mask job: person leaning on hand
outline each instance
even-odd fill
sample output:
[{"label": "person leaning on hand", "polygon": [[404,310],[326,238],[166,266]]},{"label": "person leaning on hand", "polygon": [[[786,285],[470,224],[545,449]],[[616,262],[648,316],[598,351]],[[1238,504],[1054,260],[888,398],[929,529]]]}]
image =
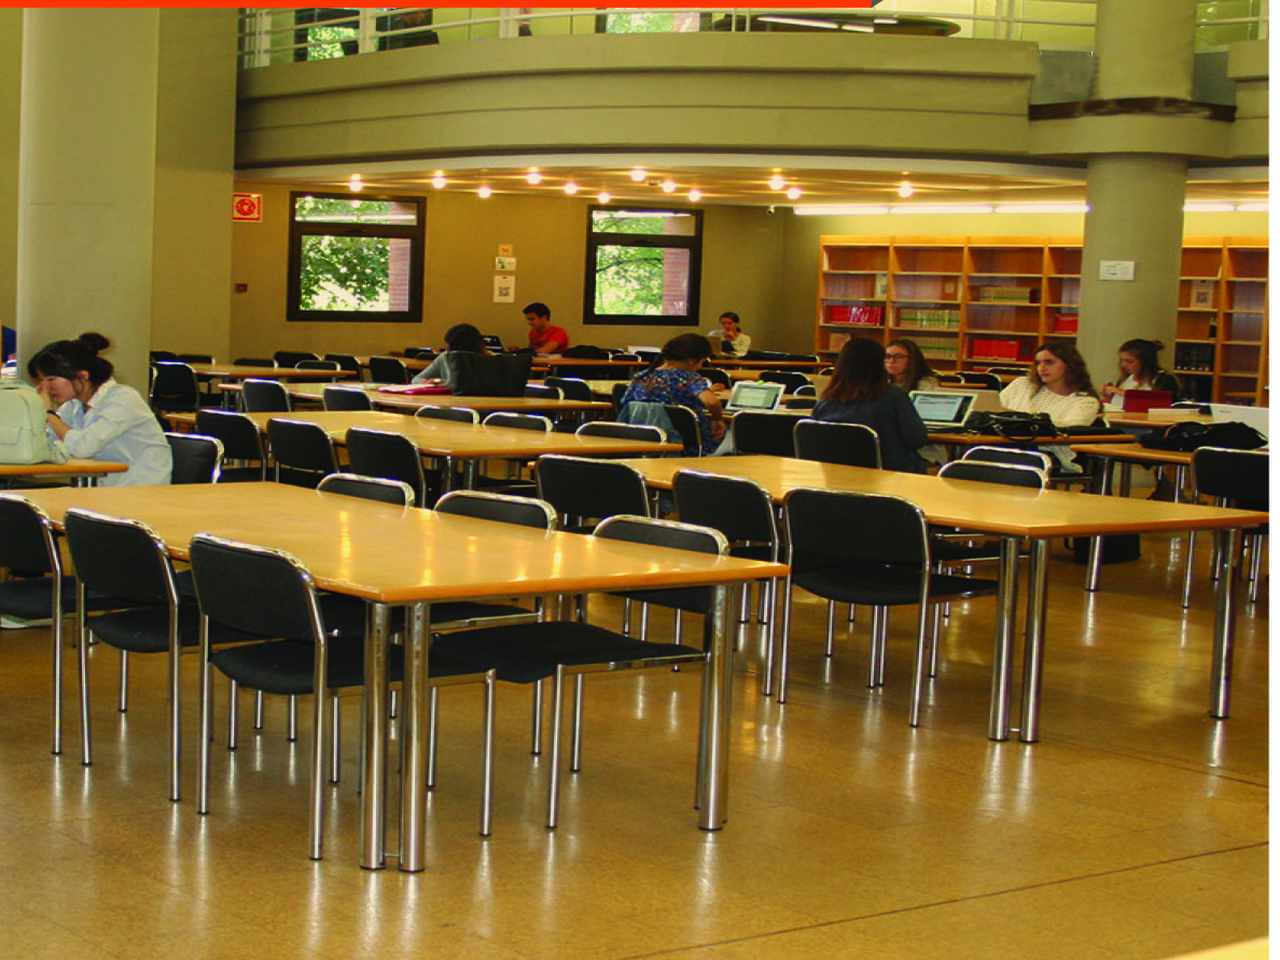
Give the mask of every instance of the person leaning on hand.
[{"label": "person leaning on hand", "polygon": [[742,333],[738,313],[727,311],[720,315],[719,320],[721,329],[709,332],[708,338],[712,344],[716,354],[723,356],[744,357],[751,348],[751,337]]}]

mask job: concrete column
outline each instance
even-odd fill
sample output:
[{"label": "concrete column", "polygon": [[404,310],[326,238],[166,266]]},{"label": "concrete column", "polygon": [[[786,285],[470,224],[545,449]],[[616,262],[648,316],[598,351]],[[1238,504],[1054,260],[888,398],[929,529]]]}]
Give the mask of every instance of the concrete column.
[{"label": "concrete column", "polygon": [[[1088,161],[1087,198],[1091,211],[1086,215],[1078,344],[1097,383],[1114,378],[1118,344],[1134,336],[1161,340],[1167,345],[1166,364],[1172,366],[1182,239],[1182,207],[1185,200],[1186,157],[1142,151],[1142,144],[1134,143],[1132,152],[1095,154]],[[1096,26],[1098,64],[1097,99],[1159,97],[1189,100],[1192,88],[1195,0],[1098,0]],[[1100,266],[1107,260],[1133,263],[1133,280],[1100,280]],[[1168,117],[1165,122],[1178,123],[1178,117]]]},{"label": "concrete column", "polygon": [[146,392],[151,319],[156,143],[159,9],[31,9],[24,16],[18,203],[17,325],[21,363],[49,341],[96,330],[113,340],[112,360],[122,381]]}]

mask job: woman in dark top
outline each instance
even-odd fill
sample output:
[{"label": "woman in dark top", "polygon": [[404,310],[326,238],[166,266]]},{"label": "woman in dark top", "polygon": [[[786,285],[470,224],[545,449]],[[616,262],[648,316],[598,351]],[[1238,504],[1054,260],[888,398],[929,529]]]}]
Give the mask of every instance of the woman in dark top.
[{"label": "woman in dark top", "polygon": [[1138,338],[1125,341],[1119,349],[1119,359],[1120,377],[1117,383],[1106,382],[1098,389],[1102,399],[1109,401],[1118,396],[1122,397],[1128,389],[1169,391],[1176,397],[1180,394],[1180,385],[1176,377],[1166,372],[1160,365],[1159,354],[1164,345],[1158,340],[1150,340]]},{"label": "woman in dark top", "polygon": [[479,329],[468,323],[461,323],[453,326],[447,330],[444,337],[447,351],[436,357],[430,365],[413,378],[413,383],[420,383],[439,380],[451,387],[455,385],[455,371],[450,352],[461,351],[482,354],[489,353]]},{"label": "woman in dark top", "polygon": [[813,418],[821,420],[862,424],[875,430],[879,438],[883,469],[920,473],[925,473],[926,463],[918,451],[928,443],[927,430],[911,403],[907,393],[888,379],[885,366],[885,348],[876,341],[864,338],[852,338],[842,347],[830,381],[813,411]]},{"label": "woman in dark top", "polygon": [[[715,453],[727,432],[721,403],[709,381],[698,372],[713,350],[707,337],[697,334],[683,334],[670,339],[663,347],[661,355],[648,370],[636,376],[629,385],[621,401],[623,406],[633,401],[683,405],[689,407],[698,418],[701,435],[701,448],[704,455]],[[686,445],[692,446],[691,438],[683,438]]]}]

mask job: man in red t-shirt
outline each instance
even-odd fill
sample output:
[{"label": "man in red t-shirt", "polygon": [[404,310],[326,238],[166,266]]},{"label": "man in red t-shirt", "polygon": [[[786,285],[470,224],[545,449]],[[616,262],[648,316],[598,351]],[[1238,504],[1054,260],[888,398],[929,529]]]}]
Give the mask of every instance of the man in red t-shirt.
[{"label": "man in red t-shirt", "polygon": [[539,302],[532,302],[524,308],[523,313],[530,326],[529,345],[537,354],[543,355],[562,354],[569,345],[569,338],[565,329],[550,324],[550,309],[546,304]]}]

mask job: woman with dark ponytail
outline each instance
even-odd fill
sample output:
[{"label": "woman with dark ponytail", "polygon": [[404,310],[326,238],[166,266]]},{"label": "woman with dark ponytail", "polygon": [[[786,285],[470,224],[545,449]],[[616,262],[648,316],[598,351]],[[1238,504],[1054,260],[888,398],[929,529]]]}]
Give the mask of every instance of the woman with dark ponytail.
[{"label": "woman with dark ponytail", "polygon": [[167,484],[171,481],[172,457],[166,437],[146,400],[134,389],[116,382],[113,363],[98,355],[110,346],[109,340],[98,333],[85,333],[76,339],[51,342],[32,357],[26,368],[48,408],[47,425],[52,435],[63,441],[72,456],[128,464],[127,472],[107,475],[101,481],[103,485],[134,485]]}]

